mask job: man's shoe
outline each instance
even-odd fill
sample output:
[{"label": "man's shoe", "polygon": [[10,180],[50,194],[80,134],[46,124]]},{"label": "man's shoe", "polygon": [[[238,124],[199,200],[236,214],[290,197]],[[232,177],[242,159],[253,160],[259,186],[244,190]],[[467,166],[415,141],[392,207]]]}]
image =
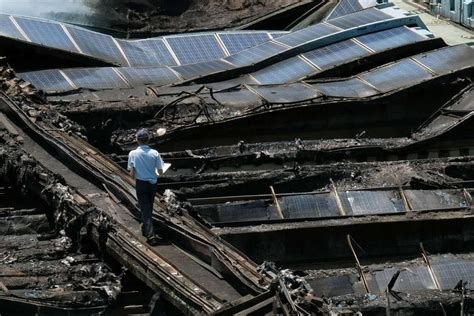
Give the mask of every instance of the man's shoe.
[{"label": "man's shoe", "polygon": [[159,237],[155,235],[151,236],[147,238],[147,243],[151,246],[157,246],[160,242],[161,241]]}]

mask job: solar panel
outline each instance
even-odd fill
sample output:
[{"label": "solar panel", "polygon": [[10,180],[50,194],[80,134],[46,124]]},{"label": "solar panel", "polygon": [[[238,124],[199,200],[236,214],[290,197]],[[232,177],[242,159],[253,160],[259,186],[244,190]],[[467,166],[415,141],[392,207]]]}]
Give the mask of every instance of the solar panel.
[{"label": "solar panel", "polygon": [[406,27],[398,27],[395,28],[379,32],[369,34],[357,37],[356,39],[362,43],[376,52],[378,52],[389,49],[402,46],[413,43],[425,40],[426,38],[415,32]]},{"label": "solar panel", "polygon": [[192,64],[174,67],[172,68],[179,73],[183,78],[188,79],[196,78],[201,76],[227,70],[234,68],[232,65],[221,60],[216,60],[203,63]]},{"label": "solar panel", "polygon": [[221,39],[225,46],[227,50],[231,55],[251,47],[256,46],[270,40],[268,33],[263,32],[259,33],[255,32],[256,33],[219,33],[218,35]]},{"label": "solar panel", "polygon": [[73,88],[60,72],[59,70],[44,70],[40,71],[28,72],[18,74],[21,78],[33,84],[36,88],[41,89],[47,92],[52,92],[67,91],[73,89]]},{"label": "solar panel", "polygon": [[328,25],[322,24],[315,24],[317,25],[310,26],[300,30],[299,30],[277,38],[276,41],[290,46],[295,47],[307,42],[312,41],[319,38],[339,31],[337,28]]},{"label": "solar panel", "polygon": [[436,263],[432,264],[433,271],[437,279],[442,290],[453,290],[460,280],[470,283],[468,288],[473,289],[474,277],[474,262],[461,261],[459,262],[452,262]]},{"label": "solar panel", "polygon": [[466,45],[457,45],[418,55],[413,58],[422,63],[434,71],[439,74],[443,74],[448,73],[454,70],[474,65],[474,49]]},{"label": "solar panel", "polygon": [[256,63],[278,54],[288,49],[272,41],[268,41],[260,45],[252,47],[238,53],[225,58],[226,60],[239,67],[246,66]]},{"label": "solar panel", "polygon": [[350,78],[352,79],[337,81],[332,81],[313,84],[314,88],[322,92],[324,95],[336,97],[346,97],[351,98],[365,97],[373,95],[378,94],[377,90],[368,85],[360,80],[356,78]]},{"label": "solar panel", "polygon": [[334,276],[312,280],[308,281],[312,289],[320,296],[331,297],[345,295],[354,293],[351,280],[350,275],[342,275],[340,276]]},{"label": "solar panel", "polygon": [[[399,275],[393,288],[393,290],[406,293],[411,293],[415,292],[430,289],[430,290],[437,289],[431,277],[428,269],[424,266],[413,266],[406,270],[402,270]],[[384,270],[375,272],[375,278],[380,292],[384,292],[386,289],[393,276],[397,273],[398,269],[394,268],[384,269]]]},{"label": "solar panel", "polygon": [[217,222],[234,222],[255,221],[257,220],[262,221],[277,218],[276,214],[271,211],[267,206],[268,206],[266,202],[262,200],[255,200],[257,201],[245,202],[231,203],[221,204],[217,205]]},{"label": "solar panel", "polygon": [[52,47],[75,52],[79,52],[77,49],[72,42],[66,34],[60,24],[58,23],[44,21],[27,18],[15,17],[15,19],[18,24],[32,42],[40,44],[45,46]]},{"label": "solar panel", "polygon": [[223,93],[214,93],[214,97],[217,101],[230,107],[235,106],[250,106],[255,107],[262,103],[262,100],[256,94],[249,90],[243,89],[244,90],[230,91]]},{"label": "solar panel", "polygon": [[392,18],[392,17],[375,8],[370,8],[365,10],[357,12],[337,18],[327,21],[329,23],[335,26],[339,27],[343,29],[348,29],[361,26],[367,24],[376,22]]},{"label": "solar panel", "polygon": [[129,61],[131,66],[173,66],[177,65],[171,53],[161,39],[149,39],[147,40],[132,41],[118,40],[119,44],[123,50]]},{"label": "solar panel", "polygon": [[94,57],[118,64],[124,66],[128,66],[127,62],[119,50],[112,37],[107,35],[89,31],[85,30],[75,27],[70,26],[66,26],[69,32],[84,54],[92,55]]},{"label": "solar panel", "polygon": [[433,77],[430,73],[412,60],[410,59],[405,59],[362,74],[359,77],[365,80],[382,92],[386,92],[419,83],[426,79]]},{"label": "solar panel", "polygon": [[166,40],[182,65],[209,61],[219,59],[225,56],[224,51],[223,51],[214,35],[207,35],[185,36],[178,36],[166,37]]},{"label": "solar panel", "polygon": [[277,38],[290,33],[291,32],[272,32],[268,33],[270,34],[272,38]]},{"label": "solar panel", "polygon": [[359,11],[363,10],[363,8],[359,2],[358,0],[340,0],[340,1],[334,9],[327,18],[327,20],[332,19],[349,14]]},{"label": "solar panel", "polygon": [[122,67],[117,69],[127,80],[134,87],[142,85],[152,84],[157,85],[164,85],[178,82],[180,79],[173,71],[168,68],[164,67],[151,67],[147,68],[131,67]]},{"label": "solar panel", "polygon": [[[339,193],[341,200],[347,199],[347,204],[343,202],[344,204],[349,206],[353,215],[366,215],[373,214],[394,213],[404,211],[403,203],[400,196],[395,191],[347,191]],[[349,215],[349,209],[345,208],[347,214]]]},{"label": "solar panel", "polygon": [[257,86],[251,87],[269,103],[293,103],[312,99],[322,96],[316,90],[309,86],[303,84],[297,83],[282,86],[278,86],[274,87],[270,86]]},{"label": "solar panel", "polygon": [[369,55],[368,51],[357,44],[350,40],[346,40],[341,42],[329,45],[303,54],[304,57],[308,58],[311,62],[315,64],[322,69],[326,69],[332,66],[344,63]]},{"label": "solar panel", "polygon": [[119,75],[115,72],[113,68],[107,67],[102,68],[86,68],[68,69],[63,71],[72,82],[78,87],[97,90],[104,89],[108,89],[127,88],[129,87]]},{"label": "solar panel", "polygon": [[286,196],[280,199],[283,212],[285,218],[307,218],[330,217],[334,217],[339,216],[338,209],[335,199],[331,194],[317,194],[313,195]]},{"label": "solar panel", "polygon": [[452,208],[465,207],[467,206],[463,196],[460,192],[450,192],[438,190],[431,190],[427,191],[423,190],[405,190],[405,194],[410,204],[414,210],[422,210],[435,209]]},{"label": "solar panel", "polygon": [[0,35],[14,38],[22,40],[25,40],[24,36],[21,33],[14,24],[11,20],[9,15],[0,14]]},{"label": "solar panel", "polygon": [[317,71],[314,67],[310,65],[297,56],[277,63],[253,73],[251,74],[256,80],[262,84],[277,84],[288,83],[293,82],[304,77],[314,73]]}]

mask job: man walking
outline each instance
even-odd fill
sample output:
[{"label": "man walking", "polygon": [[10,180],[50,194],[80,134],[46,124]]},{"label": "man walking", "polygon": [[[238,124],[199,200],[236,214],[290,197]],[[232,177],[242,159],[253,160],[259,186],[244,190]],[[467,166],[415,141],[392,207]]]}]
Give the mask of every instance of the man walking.
[{"label": "man walking", "polygon": [[158,151],[151,149],[148,144],[150,139],[150,133],[145,129],[140,129],[136,135],[136,140],[138,144],[138,148],[130,152],[128,158],[128,169],[132,177],[136,178],[136,192],[139,206],[141,211],[142,221],[142,232],[150,245],[155,246],[159,243],[159,238],[156,236],[152,219],[153,207],[157,186],[158,175],[163,174],[163,166],[164,164]]}]

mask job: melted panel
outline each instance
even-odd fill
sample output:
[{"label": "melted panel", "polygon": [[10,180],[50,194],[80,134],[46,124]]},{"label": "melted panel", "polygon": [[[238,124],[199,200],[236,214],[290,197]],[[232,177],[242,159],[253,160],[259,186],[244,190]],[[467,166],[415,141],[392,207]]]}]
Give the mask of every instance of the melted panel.
[{"label": "melted panel", "polygon": [[312,288],[319,296],[332,297],[344,295],[353,294],[354,292],[351,280],[350,275],[342,275],[340,276],[334,276],[312,280],[309,280],[309,283]]},{"label": "melted panel", "polygon": [[232,33],[219,33],[219,37],[220,37],[230,55],[234,54],[245,49],[256,46],[270,40],[268,33],[264,32],[258,33],[260,32],[244,33]]},{"label": "melted panel", "polygon": [[118,47],[111,36],[85,30],[71,26],[66,26],[69,32],[84,54],[90,55],[96,58],[101,59],[106,61],[124,66],[128,66],[127,62],[121,53]]},{"label": "melted panel", "polygon": [[9,37],[22,40],[26,40],[11,20],[9,15],[0,14],[0,35],[3,36]]},{"label": "melted panel", "polygon": [[212,33],[207,35],[185,36],[178,36],[166,37],[166,41],[168,42],[174,53],[182,65],[204,62],[219,59],[225,56],[224,52],[220,46],[216,38]]},{"label": "melted panel", "polygon": [[405,190],[405,194],[410,204],[414,210],[428,210],[435,209],[456,208],[460,208],[467,207],[466,202],[462,193],[460,192],[451,192],[439,190]]},{"label": "melted panel", "polygon": [[327,69],[332,66],[345,63],[369,55],[369,52],[365,49],[351,40],[345,41],[329,45],[303,54],[303,56],[309,59],[313,63],[322,69]]},{"label": "melted panel", "polygon": [[285,218],[308,218],[331,217],[335,217],[339,216],[338,209],[335,199],[331,194],[317,194],[315,195],[310,195],[290,196],[279,198],[281,206]]},{"label": "melted panel", "polygon": [[119,43],[123,50],[129,61],[131,66],[173,66],[177,65],[177,64],[172,55],[164,43],[162,39],[149,39],[145,40],[133,41],[128,41],[120,40]]},{"label": "melted panel", "polygon": [[327,21],[329,23],[340,28],[345,29],[349,29],[376,22],[381,21],[392,18],[392,17],[375,8],[371,8],[365,10],[354,13],[337,18]]},{"label": "melted panel", "polygon": [[[437,289],[432,279],[428,269],[424,266],[414,266],[405,270],[401,270],[400,275],[399,275],[393,288],[393,290],[406,293],[410,293],[425,290],[432,290]],[[375,278],[380,292],[384,292],[392,278],[397,272],[398,270],[394,268],[390,268],[384,270],[375,272]]]},{"label": "melted panel", "polygon": [[132,86],[137,86],[150,84],[157,85],[164,85],[178,82],[180,79],[173,71],[165,67],[146,68],[130,67],[123,67],[117,69],[127,80]]},{"label": "melted panel", "polygon": [[358,77],[365,80],[382,92],[386,92],[417,84],[427,79],[432,78],[431,74],[411,59],[405,59],[400,61],[381,67],[369,72],[364,73]]},{"label": "melted panel", "polygon": [[225,58],[229,62],[238,67],[248,66],[253,64],[264,60],[268,58],[276,55],[286,50],[283,46],[271,41],[262,44],[245,50],[238,53]]},{"label": "melted panel", "polygon": [[379,32],[369,34],[357,37],[356,39],[368,47],[376,52],[378,52],[402,46],[421,41],[428,39],[406,27],[398,27],[395,28]]},{"label": "melted panel", "polygon": [[226,106],[245,107],[253,107],[261,105],[262,101],[256,94],[251,91],[243,89],[243,90],[232,91],[220,93],[214,93],[214,97],[217,101]]},{"label": "melted panel", "polygon": [[217,208],[217,222],[234,222],[257,221],[263,221],[277,218],[277,215],[271,211],[266,202],[261,200],[256,201],[246,202],[220,204],[216,206]]},{"label": "melted panel", "polygon": [[327,96],[338,97],[357,98],[371,96],[378,94],[379,92],[370,86],[360,80],[356,78],[352,78],[348,80],[335,81],[331,81],[313,84],[314,88],[320,91]]},{"label": "melted panel", "polygon": [[252,73],[252,75],[256,80],[262,84],[280,84],[293,82],[315,73],[317,70],[312,66],[298,57],[295,57],[288,59],[272,65],[256,72]]},{"label": "melted panel", "polygon": [[302,84],[296,83],[282,86],[278,86],[274,87],[270,86],[257,86],[251,87],[263,98],[270,103],[292,103],[299,102],[316,98],[321,96],[321,94],[310,86]]},{"label": "melted panel", "polygon": [[231,65],[221,60],[208,61],[210,62],[202,63],[192,64],[174,67],[173,69],[179,73],[183,78],[188,79],[196,78],[202,76],[211,74],[235,68]]},{"label": "melted panel", "polygon": [[324,24],[317,24],[294,32],[289,33],[289,34],[278,37],[277,41],[290,46],[295,47],[308,42],[313,41],[317,39],[328,35],[334,33],[338,32],[337,28]]},{"label": "melted panel", "polygon": [[38,20],[19,17],[14,18],[18,24],[32,42],[37,43],[44,46],[51,47],[74,52],[78,52],[77,48],[73,44],[59,23],[50,22]]},{"label": "melted panel", "polygon": [[[394,191],[348,191],[344,192],[339,192],[340,196],[344,203],[346,198],[352,212],[352,215],[365,215],[378,214],[404,212],[404,207],[403,202],[399,194]],[[346,214],[350,214],[347,211]]]},{"label": "melted panel", "polygon": [[74,89],[69,83],[59,71],[60,70],[43,70],[40,71],[21,73],[18,74],[21,78],[33,84],[37,88],[43,90],[47,92],[62,91],[66,91]]},{"label": "melted panel", "polygon": [[448,47],[434,51],[418,55],[414,57],[414,59],[428,67],[435,72],[439,74],[443,74],[447,73],[470,66],[471,68],[474,64],[474,49],[466,45],[460,45],[456,46]]},{"label": "melted panel", "polygon": [[68,69],[63,71],[77,87],[98,90],[105,89],[129,88],[128,84],[126,84],[122,78],[115,72],[113,68],[88,68]]}]

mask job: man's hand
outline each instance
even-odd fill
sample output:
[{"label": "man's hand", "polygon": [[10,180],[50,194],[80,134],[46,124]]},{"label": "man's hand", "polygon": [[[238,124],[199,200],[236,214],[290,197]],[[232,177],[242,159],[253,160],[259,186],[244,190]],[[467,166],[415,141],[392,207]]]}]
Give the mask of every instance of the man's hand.
[{"label": "man's hand", "polygon": [[133,166],[129,171],[129,175],[133,178],[135,178],[135,169]]},{"label": "man's hand", "polygon": [[163,170],[164,169],[157,169],[157,173],[159,177],[160,176],[164,173]]}]

